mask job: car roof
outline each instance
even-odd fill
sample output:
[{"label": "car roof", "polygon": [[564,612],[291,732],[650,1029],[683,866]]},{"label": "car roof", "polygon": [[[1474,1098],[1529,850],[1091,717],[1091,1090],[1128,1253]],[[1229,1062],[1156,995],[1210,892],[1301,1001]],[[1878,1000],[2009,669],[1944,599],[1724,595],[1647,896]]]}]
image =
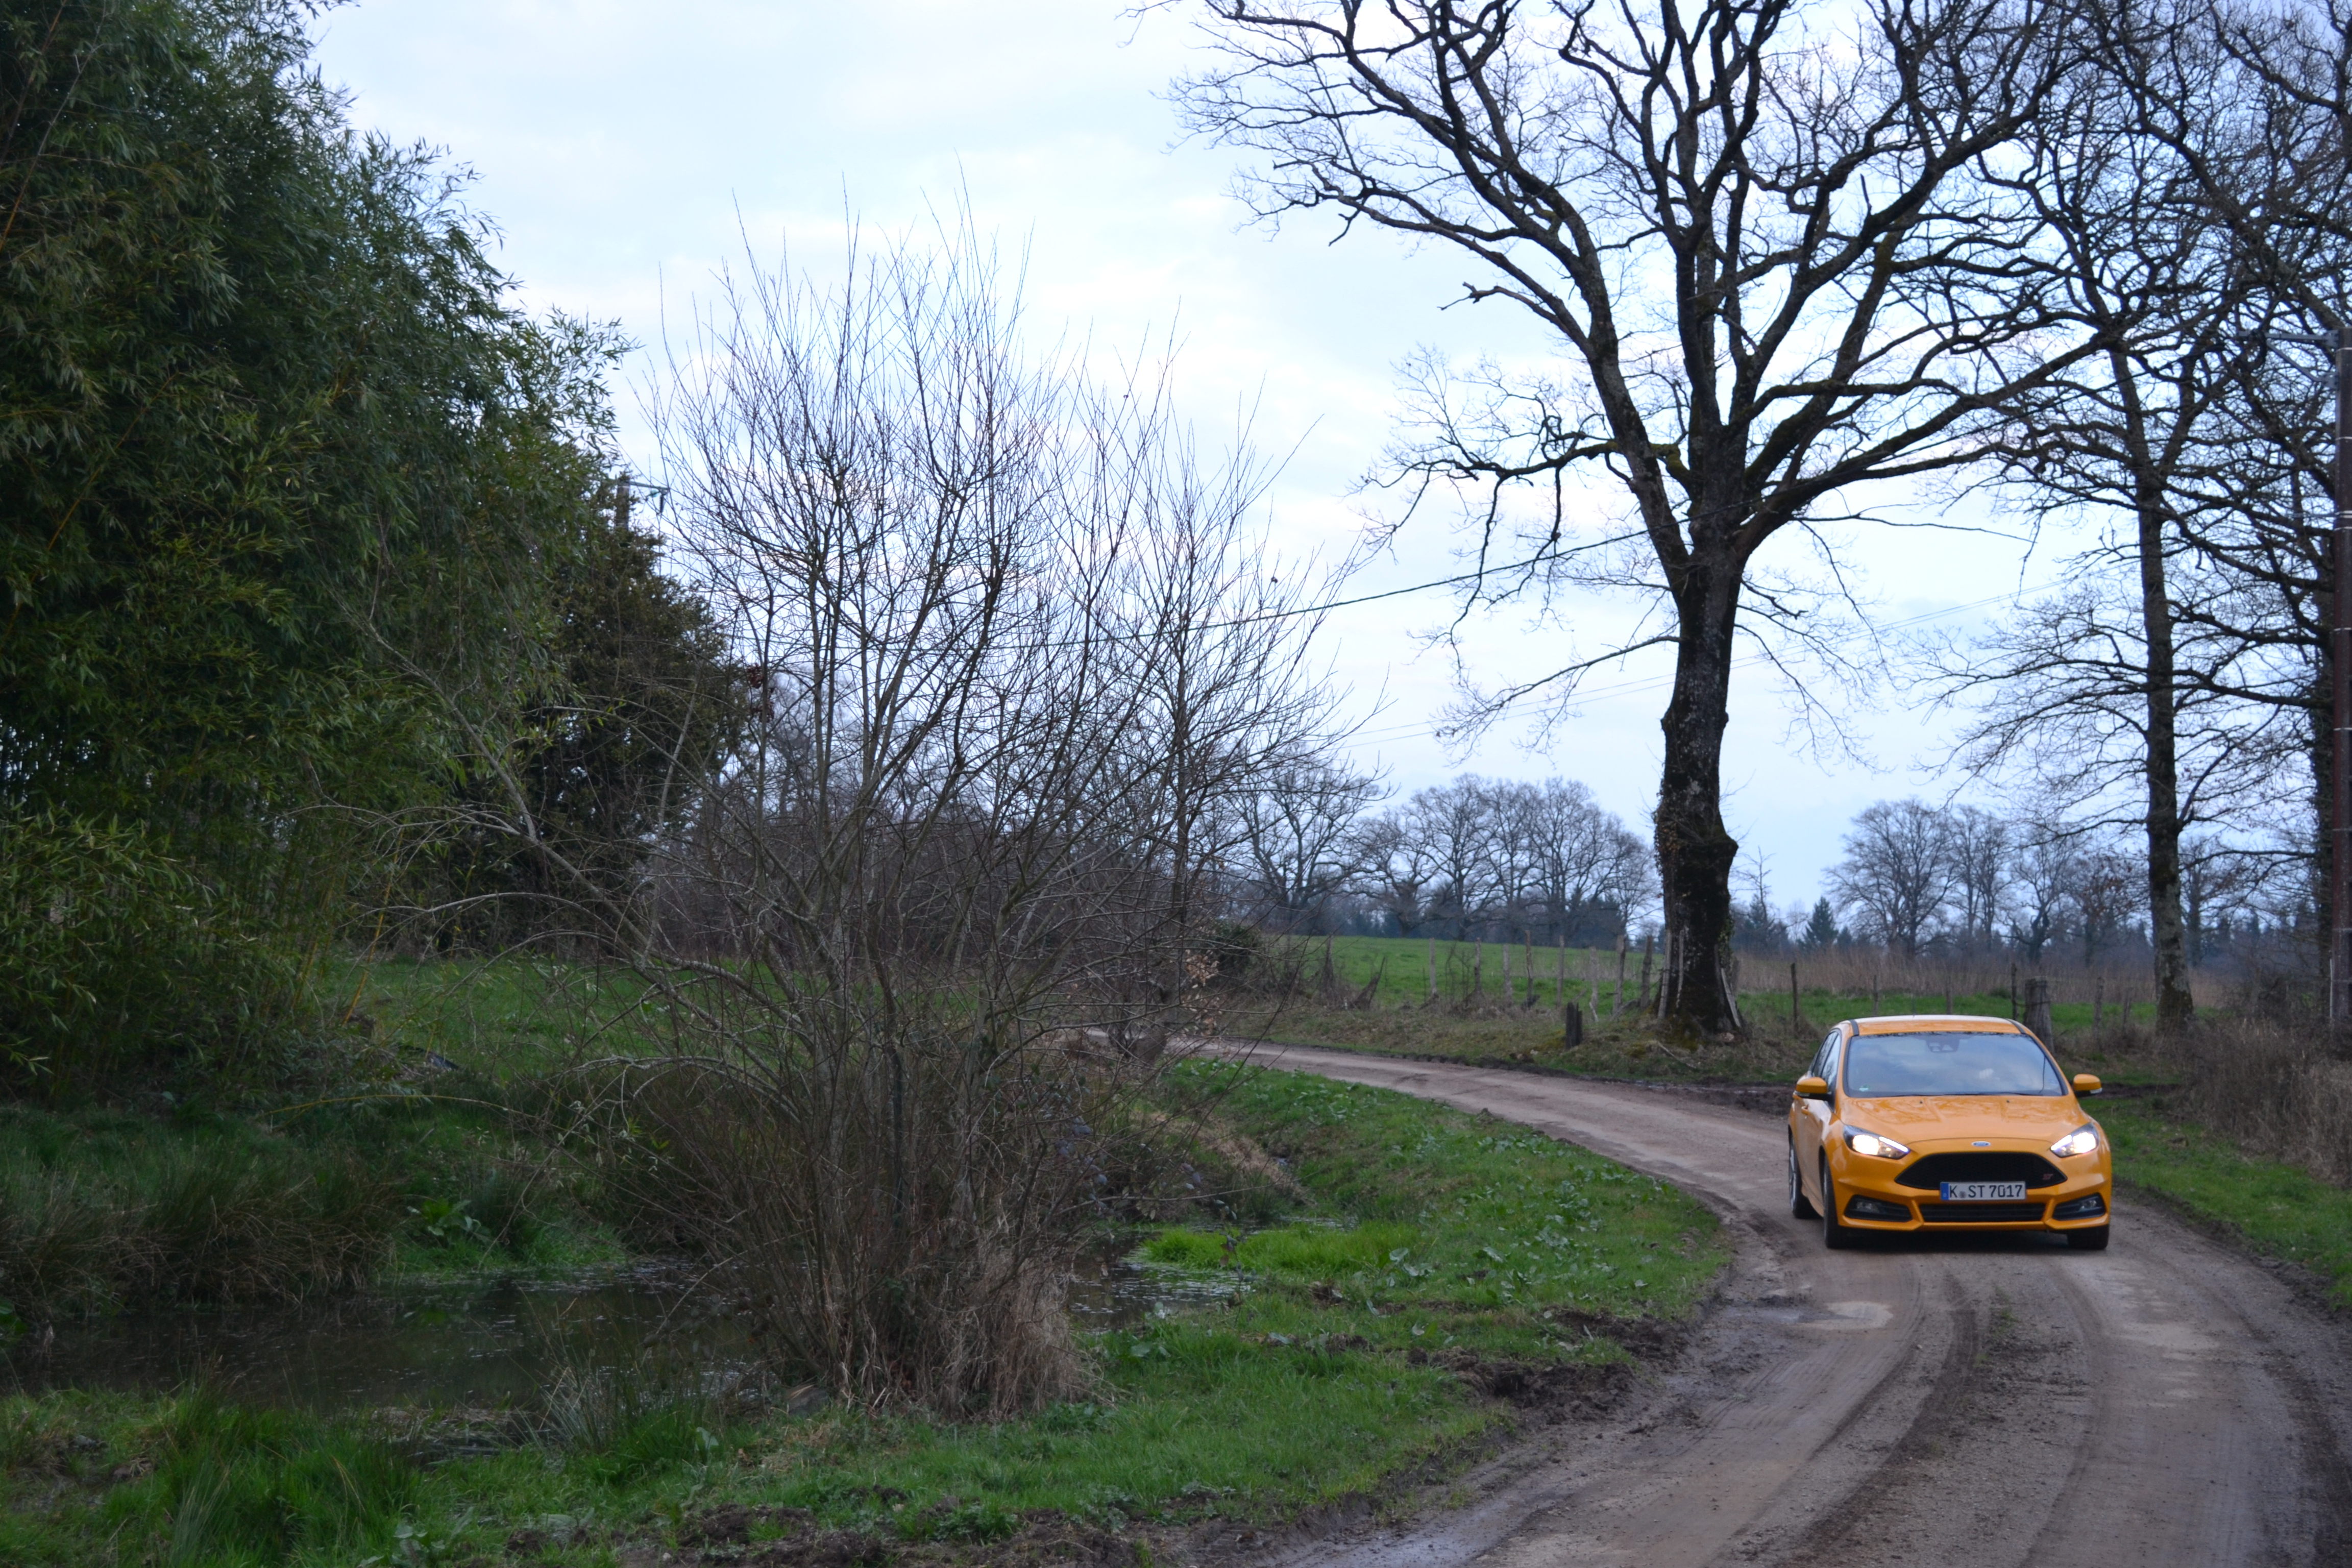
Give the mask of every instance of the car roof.
[{"label": "car roof", "polygon": [[1986,1033],[2023,1034],[2029,1032],[2012,1020],[1990,1016],[1957,1015],[1913,1015],[1868,1017],[1851,1021],[1859,1035],[1909,1033],[1974,1032]]}]

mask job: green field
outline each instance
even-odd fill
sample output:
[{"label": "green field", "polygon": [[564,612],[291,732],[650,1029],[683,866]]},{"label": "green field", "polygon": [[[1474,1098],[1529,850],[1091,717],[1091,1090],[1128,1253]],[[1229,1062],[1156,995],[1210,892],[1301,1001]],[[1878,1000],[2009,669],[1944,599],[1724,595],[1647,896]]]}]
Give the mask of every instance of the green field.
[{"label": "green field", "polygon": [[[1612,949],[1562,948],[1409,938],[1337,936],[1269,940],[1253,965],[1257,989],[1270,988],[1293,1009],[1343,1005],[1349,1009],[1449,1008],[1472,1012],[1512,1008],[1557,1016],[1565,999],[1604,1026],[1639,1022],[1642,955],[1638,948],[1624,955],[1622,985],[1619,984],[1619,955]],[[2006,986],[1972,992],[1884,988],[1874,998],[1867,989],[1827,986],[1806,979],[1829,965],[1787,957],[1747,961],[1740,994],[1741,1012],[1753,1032],[1774,1037],[1817,1037],[1837,1020],[1871,1014],[1958,1012],[2014,1017]],[[2061,1038],[2091,1031],[2095,1007],[2088,1002],[2053,1004],[2053,1024]],[[2153,1005],[2096,1008],[2104,1026],[2153,1022]],[[1793,1026],[1789,976],[1791,963],[1797,968],[1801,1010]]]}]

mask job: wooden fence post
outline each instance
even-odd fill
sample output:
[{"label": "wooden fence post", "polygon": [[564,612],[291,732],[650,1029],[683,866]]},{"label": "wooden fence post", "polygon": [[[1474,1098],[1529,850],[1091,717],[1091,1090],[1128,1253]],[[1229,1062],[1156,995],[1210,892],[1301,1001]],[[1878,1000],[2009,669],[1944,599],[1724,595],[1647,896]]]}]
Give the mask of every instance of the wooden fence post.
[{"label": "wooden fence post", "polygon": [[2024,981],[2025,999],[2022,1021],[2027,1028],[2036,1035],[2045,1046],[2054,1047],[2054,1030],[2051,1016],[2050,983],[2045,976],[2032,976]]}]

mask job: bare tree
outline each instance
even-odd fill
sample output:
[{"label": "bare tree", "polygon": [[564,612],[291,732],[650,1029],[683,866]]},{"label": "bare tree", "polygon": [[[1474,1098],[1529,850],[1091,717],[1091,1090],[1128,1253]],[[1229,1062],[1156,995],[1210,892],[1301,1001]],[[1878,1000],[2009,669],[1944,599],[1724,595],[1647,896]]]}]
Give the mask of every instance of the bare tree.
[{"label": "bare tree", "polygon": [[1361,868],[1360,885],[1373,905],[1392,918],[1401,935],[1414,935],[1428,918],[1428,903],[1433,891],[1436,860],[1433,837],[1423,832],[1416,817],[1423,804],[1418,795],[1412,802],[1375,815],[1360,824],[1354,856]]},{"label": "bare tree", "polygon": [[2059,934],[2070,890],[2075,880],[2076,847],[2071,833],[2049,821],[2029,822],[2023,826],[2008,864],[2010,939],[2013,947],[2030,964],[2040,965],[2048,944]]},{"label": "bare tree", "polygon": [[856,253],[839,289],[752,266],[674,351],[652,412],[674,492],[671,529],[751,686],[746,734],[717,772],[693,781],[698,806],[630,918],[669,1054],[601,1063],[611,1165],[733,1272],[760,1310],[770,1352],[852,1399],[1004,1411],[1075,1389],[1083,1376],[1060,1306],[1069,1258],[1099,1173],[1100,1136],[1184,1000],[1177,989],[1214,903],[1189,889],[1213,873],[1217,836],[1276,768],[1312,756],[1328,708],[1298,640],[1311,626],[1254,587],[1245,513],[1256,489],[1246,457],[1204,470],[1168,417],[1164,385],[1098,385],[1082,363],[1024,351],[1018,306],[985,244],[959,229],[937,245]]},{"label": "bare tree", "polygon": [[1989,948],[1996,942],[1995,931],[2007,879],[2011,833],[2007,818],[1977,807],[1963,805],[1948,808],[1946,815],[1948,850],[1958,903],[1958,924],[1965,942],[1971,946]]},{"label": "bare tree", "polygon": [[2305,830],[2291,835],[2298,859],[2324,874],[2333,759],[2328,602],[2334,575],[2329,545],[2337,483],[2330,430],[2331,366],[2322,343],[2348,323],[2343,286],[2352,264],[2352,14],[2337,4],[2276,6],[2212,1],[2161,12],[2168,23],[2111,58],[2138,111],[2137,132],[2161,145],[2186,172],[2249,282],[2227,319],[2226,396],[2216,405],[2214,448],[2175,521],[2186,546],[2213,570],[2220,590],[2174,607],[2175,623],[2242,647],[2235,660],[2189,672],[2197,687],[2284,721],[2251,724],[2239,755],[2267,769],[2272,800],[2281,785],[2302,786]]},{"label": "bare tree", "polygon": [[1601,808],[1584,784],[1555,778],[1514,791],[1528,861],[1528,880],[1545,920],[1563,942],[1616,935],[1650,900],[1655,879],[1644,847],[1615,815]]},{"label": "bare tree", "polygon": [[1328,900],[1347,888],[1363,868],[1360,816],[1385,793],[1376,778],[1335,763],[1310,759],[1276,767],[1240,804],[1240,819],[1249,876],[1261,918],[1282,931],[1301,931],[1322,913]]},{"label": "bare tree", "polygon": [[[1798,603],[1748,592],[1761,548],[1864,483],[1974,461],[1995,434],[2000,402],[2064,370],[2088,345],[2057,326],[2014,258],[2039,241],[2039,216],[1985,175],[2063,77],[2068,8],[1979,0],[1839,8],[1764,0],[1528,9],[1507,4],[1217,1],[1202,20],[1223,63],[1178,84],[1179,103],[1195,132],[1268,155],[1244,191],[1263,217],[1318,209],[1458,248],[1482,270],[1467,299],[1508,300],[1528,311],[1578,367],[1571,385],[1483,370],[1461,388],[1431,376],[1409,473],[1484,488],[1479,561],[1504,542],[1503,492],[1522,482],[1548,486],[1554,501],[1534,533],[1542,560],[1519,575],[1483,578],[1474,601],[1562,584],[1567,476],[1596,464],[1621,485],[1654,564],[1638,575],[1671,612],[1672,625],[1638,640],[1676,648],[1654,836],[1668,938],[1664,1013],[1709,1033],[1740,1027],[1725,966],[1737,845],[1721,820],[1720,772],[1735,638],[1743,628],[1795,623]],[[1489,716],[1525,700],[1571,701],[1577,675],[1620,647],[1513,685],[1483,706]]]},{"label": "bare tree", "polygon": [[[1166,405],[1146,397],[1150,422],[1128,439],[1144,457],[1167,443],[1177,459],[1163,471],[1145,466],[1120,481],[1139,490],[1129,503],[1152,516],[1154,546],[1134,557],[1136,603],[1148,607],[1149,624],[1132,645],[1150,653],[1138,670],[1145,704],[1139,723],[1165,752],[1150,816],[1165,837],[1149,851],[1169,867],[1170,929],[1189,932],[1201,922],[1195,890],[1274,845],[1258,830],[1266,780],[1284,776],[1309,784],[1320,795],[1297,825],[1315,840],[1310,853],[1356,865],[1343,829],[1371,796],[1349,801],[1346,782],[1356,778],[1328,760],[1339,737],[1330,720],[1344,692],[1306,659],[1321,618],[1305,601],[1317,576],[1303,561],[1276,573],[1270,540],[1239,523],[1261,495],[1265,475],[1246,461],[1206,469],[1195,460],[1182,433],[1164,426]],[[1174,999],[1184,987],[1184,953],[1172,947],[1160,997]],[[1318,876],[1309,869],[1286,884],[1292,897],[1312,901],[1328,892],[1307,890]],[[1317,822],[1343,828],[1341,838],[1325,843],[1309,829]],[[1287,679],[1269,684],[1267,670],[1288,668]],[[1130,409],[1139,404],[1132,388],[1122,398]]]},{"label": "bare tree", "polygon": [[2084,968],[2093,965],[2100,950],[2122,933],[2134,916],[2145,909],[2145,872],[2130,853],[2111,844],[2093,842],[2072,858],[2069,893]]},{"label": "bare tree", "polygon": [[1927,934],[1946,914],[1957,879],[1949,825],[1944,814],[1916,800],[1877,803],[1860,813],[1843,842],[1844,857],[1830,872],[1831,891],[1849,909],[1857,912],[1859,930],[1909,959],[1916,957]]},{"label": "bare tree", "polygon": [[2180,885],[2182,836],[2200,821],[2243,814],[2270,769],[2263,713],[2223,692],[2242,680],[2256,647],[2223,607],[2241,595],[2190,539],[2238,507],[2243,469],[2230,453],[2247,321],[2273,283],[2212,198],[2204,171],[2225,162],[2239,178],[2275,181],[2274,151],[2248,134],[2263,118],[2215,26],[2227,14],[2210,0],[2119,0],[2084,14],[2095,45],[2019,144],[2031,154],[2010,177],[2060,243],[2040,258],[2054,284],[2049,295],[2101,343],[2101,353],[2011,400],[2018,435],[2001,454],[2008,478],[2037,514],[2090,519],[2105,535],[2074,563],[2065,592],[2022,609],[1996,635],[1936,661],[1945,689],[1977,699],[1982,714],[1958,748],[1972,772],[2010,766],[2059,809],[2093,808],[2117,826],[2129,820],[2145,841],[2159,1026],[2179,1028],[2192,1017]]},{"label": "bare tree", "polygon": [[1486,781],[1466,773],[1447,785],[1415,793],[1412,825],[1423,837],[1434,880],[1427,911],[1431,919],[1453,922],[1457,932],[1466,934],[1466,927],[1491,915],[1496,900],[1497,831]]}]

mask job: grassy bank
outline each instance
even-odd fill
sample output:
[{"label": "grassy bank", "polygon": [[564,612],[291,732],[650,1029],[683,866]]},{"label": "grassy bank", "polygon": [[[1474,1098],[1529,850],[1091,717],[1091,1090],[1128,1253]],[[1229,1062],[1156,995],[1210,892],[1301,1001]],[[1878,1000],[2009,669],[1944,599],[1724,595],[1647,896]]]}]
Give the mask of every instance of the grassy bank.
[{"label": "grassy bank", "polygon": [[115,1099],[0,1103],[0,1328],[144,1304],[239,1304],[295,1300],[388,1279],[475,1273],[557,1274],[621,1256],[592,1187],[551,1149],[540,1115],[551,1099],[549,1071],[620,1034],[613,1020],[631,1017],[624,998],[600,1009],[549,994],[566,978],[514,963],[474,975],[466,966],[404,963],[349,968],[335,979],[352,997],[344,1026],[295,1052],[262,1081],[196,1074]]},{"label": "grassy bank", "polygon": [[[1381,1498],[1473,1455],[1531,1404],[1608,1399],[1629,1375],[1629,1354],[1673,1335],[1726,1256],[1713,1217],[1682,1194],[1541,1136],[1391,1093],[1253,1069],[1201,1065],[1176,1069],[1173,1110],[1204,1116],[1228,1144],[1248,1139],[1286,1163],[1291,1194],[1268,1226],[1247,1234],[1204,1219],[1129,1236],[1143,1256],[1216,1304],[1171,1310],[1090,1338],[1095,1394],[1016,1422],[980,1426],[835,1410],[752,1418],[699,1399],[645,1397],[605,1417],[529,1440],[481,1413],[395,1413],[329,1420],[224,1406],[198,1394],[163,1400],[62,1394],[0,1401],[0,1449],[9,1494],[0,1513],[0,1561],[30,1564],[514,1561],[597,1564],[637,1545],[686,1553],[730,1538],[793,1539],[814,1560],[879,1560],[904,1552],[1025,1555],[1060,1541],[1147,1562],[1150,1532],[1223,1520],[1259,1526],[1349,1498]],[[438,1453],[487,1445],[503,1451],[433,1461]]]},{"label": "grassy bank", "polygon": [[2330,1184],[2291,1164],[2256,1155],[2189,1119],[2174,1096],[2100,1102],[2096,1113],[2114,1142],[2118,1180],[2126,1192],[2141,1191],[2263,1253],[2283,1258],[2309,1270],[2322,1281],[2335,1306],[2352,1310],[2352,1191]]}]

